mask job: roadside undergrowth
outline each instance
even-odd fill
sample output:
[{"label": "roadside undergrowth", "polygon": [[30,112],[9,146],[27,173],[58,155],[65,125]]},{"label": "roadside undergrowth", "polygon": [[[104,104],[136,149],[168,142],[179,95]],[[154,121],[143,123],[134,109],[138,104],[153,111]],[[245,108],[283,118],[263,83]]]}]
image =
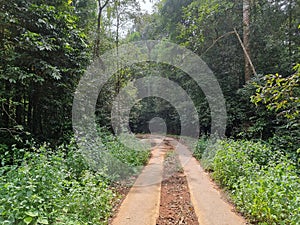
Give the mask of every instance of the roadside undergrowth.
[{"label": "roadside undergrowth", "polygon": [[204,166],[208,170],[212,172],[212,176],[215,181],[228,192],[231,199],[234,203],[239,211],[243,213],[250,221],[256,224],[267,225],[286,224],[295,225],[299,224],[300,218],[300,183],[299,172],[297,168],[289,158],[279,151],[274,151],[269,145],[258,142],[241,140],[237,141],[231,140],[222,140],[214,144],[210,143],[206,138],[200,138],[197,149],[193,154]]},{"label": "roadside undergrowth", "polygon": [[[65,224],[72,225],[101,225],[108,224],[108,220],[111,215],[114,206],[119,198],[120,194],[114,186],[114,179],[122,175],[132,175],[135,171],[129,173],[119,174],[120,170],[115,170],[114,174],[107,172],[109,167],[104,165],[102,169],[94,170],[84,158],[74,140],[68,144],[62,145],[54,149],[46,144],[39,146],[33,143],[27,147],[20,149],[14,146],[8,151],[23,152],[23,154],[14,154],[14,159],[9,158],[12,154],[1,154],[0,181],[0,224],[7,225],[16,224],[21,225],[50,224],[61,225]],[[122,162],[133,167],[141,167],[146,164],[150,155],[149,151],[138,151],[126,147],[111,135],[106,134],[104,143],[108,150],[109,154],[117,158],[122,158]],[[125,176],[124,179],[131,178]]]}]

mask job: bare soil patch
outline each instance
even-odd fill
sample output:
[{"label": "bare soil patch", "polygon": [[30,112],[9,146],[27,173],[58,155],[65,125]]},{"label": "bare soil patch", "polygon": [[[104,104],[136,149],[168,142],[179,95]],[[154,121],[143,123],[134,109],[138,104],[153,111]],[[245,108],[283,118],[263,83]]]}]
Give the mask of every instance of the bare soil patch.
[{"label": "bare soil patch", "polygon": [[[158,225],[185,225],[183,224],[192,225],[199,225],[198,220],[191,202],[189,190],[186,178],[181,167],[177,156],[173,150],[169,150],[166,155],[164,163],[163,179],[161,189],[161,199],[159,213],[159,217],[156,223]],[[169,145],[168,143],[165,144]]]}]

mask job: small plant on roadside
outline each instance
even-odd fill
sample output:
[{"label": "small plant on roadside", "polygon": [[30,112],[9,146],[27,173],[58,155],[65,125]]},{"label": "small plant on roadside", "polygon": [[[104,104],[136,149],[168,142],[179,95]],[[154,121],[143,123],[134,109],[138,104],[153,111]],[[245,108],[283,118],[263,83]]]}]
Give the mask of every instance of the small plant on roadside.
[{"label": "small plant on roadside", "polygon": [[199,160],[206,171],[212,171],[212,163],[214,159],[216,152],[216,148],[215,144],[216,142],[214,138],[209,138],[205,136],[202,136],[199,140],[197,144],[196,149],[193,154],[194,157]]}]

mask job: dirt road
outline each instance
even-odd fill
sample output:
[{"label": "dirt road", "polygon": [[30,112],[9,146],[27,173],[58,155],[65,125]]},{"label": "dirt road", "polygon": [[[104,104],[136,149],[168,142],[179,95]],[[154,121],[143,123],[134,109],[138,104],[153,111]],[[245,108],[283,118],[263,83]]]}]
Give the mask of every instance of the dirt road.
[{"label": "dirt road", "polygon": [[147,136],[147,139],[155,145],[152,149],[152,156],[148,164],[139,176],[121,205],[116,215],[111,224],[114,225],[165,225],[169,224],[208,225],[239,225],[246,224],[245,220],[234,212],[234,208],[222,198],[222,193],[211,180],[208,175],[202,168],[187,147],[179,143],[175,139],[169,138],[163,138],[155,136]]}]

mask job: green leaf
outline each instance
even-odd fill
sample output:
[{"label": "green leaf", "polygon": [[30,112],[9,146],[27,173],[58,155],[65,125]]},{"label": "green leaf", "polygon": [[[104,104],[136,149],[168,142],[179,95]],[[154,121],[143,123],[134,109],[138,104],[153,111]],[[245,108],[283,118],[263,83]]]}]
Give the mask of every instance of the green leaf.
[{"label": "green leaf", "polygon": [[33,218],[31,217],[27,217],[23,220],[26,224],[30,224],[32,222]]},{"label": "green leaf", "polygon": [[49,224],[48,219],[46,218],[38,218],[37,222],[41,224]]},{"label": "green leaf", "polygon": [[37,217],[38,216],[38,212],[37,211],[31,212],[33,211],[29,211],[25,213],[27,215],[31,217]]},{"label": "green leaf", "polygon": [[9,80],[10,83],[16,83],[16,80],[11,78]]}]

